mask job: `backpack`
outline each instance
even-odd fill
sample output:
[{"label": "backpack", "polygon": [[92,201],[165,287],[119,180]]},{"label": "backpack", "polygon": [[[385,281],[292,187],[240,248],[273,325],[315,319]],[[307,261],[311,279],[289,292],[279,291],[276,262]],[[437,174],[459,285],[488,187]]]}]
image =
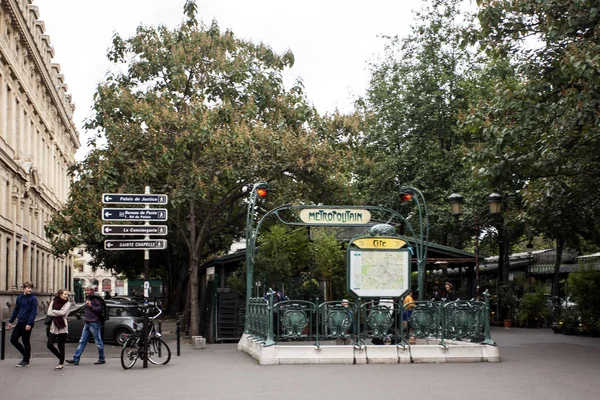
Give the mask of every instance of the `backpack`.
[{"label": "backpack", "polygon": [[98,299],[101,305],[101,309],[99,317],[99,320],[102,326],[106,320],[109,320],[109,316],[107,308],[106,303],[102,297],[95,295],[94,295],[90,298],[94,298]]}]

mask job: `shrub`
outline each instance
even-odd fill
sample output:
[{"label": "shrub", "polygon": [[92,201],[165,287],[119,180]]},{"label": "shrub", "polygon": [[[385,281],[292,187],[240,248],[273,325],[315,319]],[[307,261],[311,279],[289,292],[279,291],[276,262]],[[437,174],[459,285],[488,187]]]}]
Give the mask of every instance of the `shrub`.
[{"label": "shrub", "polygon": [[537,327],[542,326],[543,319],[548,315],[549,311],[544,291],[542,287],[534,287],[527,293],[525,293],[519,304],[519,310],[517,317],[520,323],[530,327]]},{"label": "shrub", "polygon": [[577,308],[580,313],[583,320],[591,320],[595,321],[600,320],[600,301],[597,300],[600,293],[600,271],[588,269],[582,269],[582,270],[570,273],[568,280],[568,283],[572,296],[573,301],[577,303]]}]

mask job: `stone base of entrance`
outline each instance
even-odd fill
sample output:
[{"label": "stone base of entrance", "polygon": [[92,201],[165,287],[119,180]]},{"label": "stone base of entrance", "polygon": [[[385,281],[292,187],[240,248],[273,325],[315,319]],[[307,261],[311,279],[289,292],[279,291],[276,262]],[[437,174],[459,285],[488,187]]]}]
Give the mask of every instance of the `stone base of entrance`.
[{"label": "stone base of entrance", "polygon": [[485,362],[500,362],[499,347],[489,345],[445,340],[443,347],[436,339],[421,339],[414,345],[365,345],[361,346],[347,345],[321,344],[318,348],[315,344],[310,345],[297,342],[265,346],[259,341],[244,333],[238,344],[238,350],[245,352],[257,360],[260,365],[303,364],[366,364],[419,363],[462,363]]}]

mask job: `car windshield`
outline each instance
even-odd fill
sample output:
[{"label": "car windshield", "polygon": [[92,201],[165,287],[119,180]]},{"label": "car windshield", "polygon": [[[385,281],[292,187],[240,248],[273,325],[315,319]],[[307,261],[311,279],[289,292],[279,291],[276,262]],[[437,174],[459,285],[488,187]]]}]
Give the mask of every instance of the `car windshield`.
[{"label": "car windshield", "polygon": [[120,306],[115,307],[109,306],[108,311],[110,317],[143,317],[143,310],[138,307],[118,307]]}]

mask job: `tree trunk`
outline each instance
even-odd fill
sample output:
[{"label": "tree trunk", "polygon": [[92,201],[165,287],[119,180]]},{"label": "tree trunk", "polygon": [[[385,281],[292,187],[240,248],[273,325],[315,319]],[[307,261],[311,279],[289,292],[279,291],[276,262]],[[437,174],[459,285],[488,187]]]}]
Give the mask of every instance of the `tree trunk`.
[{"label": "tree trunk", "polygon": [[197,245],[195,206],[195,201],[189,201],[188,218],[187,216],[189,239],[189,265],[188,269],[189,273],[189,282],[188,287],[190,314],[190,332],[192,336],[198,336],[200,328],[199,325],[200,319],[199,321],[198,277],[199,259]]},{"label": "tree trunk", "polygon": [[190,331],[192,336],[198,336],[200,329],[199,295],[198,288],[199,288],[198,279],[199,260],[195,253],[190,256],[189,279],[189,287],[190,309]]}]

